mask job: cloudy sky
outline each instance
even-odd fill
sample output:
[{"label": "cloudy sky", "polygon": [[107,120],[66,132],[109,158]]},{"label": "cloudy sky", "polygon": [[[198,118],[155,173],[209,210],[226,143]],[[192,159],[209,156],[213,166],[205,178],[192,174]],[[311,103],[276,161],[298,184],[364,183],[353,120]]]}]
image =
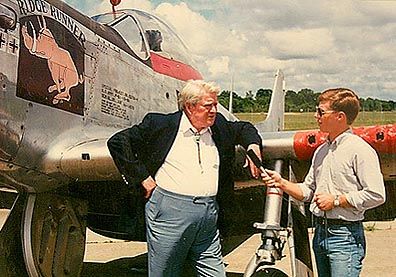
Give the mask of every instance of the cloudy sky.
[{"label": "cloudy sky", "polygon": [[[272,88],[273,76],[278,68],[284,71],[287,89],[298,91],[303,88],[310,88],[316,91],[321,91],[330,87],[348,87],[354,90],[362,97],[373,97],[386,100],[396,100],[396,0],[381,1],[317,0],[306,0],[302,1],[288,0],[267,1],[263,0],[192,0],[188,1],[171,0],[167,1],[151,0],[122,0],[118,8],[136,8],[153,13],[171,24],[187,45],[205,79],[217,82],[223,89],[228,90],[232,88],[241,95],[250,90],[254,92],[260,88]],[[88,15],[111,11],[109,0],[66,0],[66,2]]]}]

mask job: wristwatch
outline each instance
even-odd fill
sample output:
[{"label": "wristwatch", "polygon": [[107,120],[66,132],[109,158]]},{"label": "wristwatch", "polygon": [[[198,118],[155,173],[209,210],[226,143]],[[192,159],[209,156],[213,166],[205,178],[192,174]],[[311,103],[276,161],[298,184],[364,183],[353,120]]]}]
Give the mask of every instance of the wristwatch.
[{"label": "wristwatch", "polygon": [[339,195],[336,195],[333,203],[334,205],[334,207],[339,207],[340,206]]}]

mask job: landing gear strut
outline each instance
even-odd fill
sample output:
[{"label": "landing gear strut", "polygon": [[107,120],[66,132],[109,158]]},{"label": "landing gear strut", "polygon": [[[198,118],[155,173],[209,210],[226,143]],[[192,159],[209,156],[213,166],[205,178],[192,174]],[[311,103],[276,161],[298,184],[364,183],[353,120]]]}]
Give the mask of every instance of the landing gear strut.
[{"label": "landing gear strut", "polygon": [[[274,267],[276,261],[281,260],[284,256],[282,253],[286,242],[288,242],[290,253],[291,271],[293,277],[298,276],[313,276],[308,238],[307,227],[301,218],[305,218],[301,211],[294,208],[292,210],[292,198],[289,198],[288,205],[288,228],[280,227],[283,191],[278,188],[272,187],[267,187],[267,189],[263,223],[255,223],[254,226],[261,234],[262,244],[251,259],[244,273],[244,277],[257,277],[262,276],[283,277],[288,275],[281,270]],[[283,161],[278,160],[275,163],[275,171],[282,173]],[[301,226],[293,226],[293,217],[300,220]],[[300,242],[295,243],[294,237],[297,233],[300,239],[304,244],[302,246]],[[289,167],[289,177],[292,181],[294,177],[291,167]]]},{"label": "landing gear strut", "polygon": [[[262,244],[251,259],[244,273],[244,277],[261,276],[288,276],[280,270],[273,268],[267,268],[267,266],[274,265],[276,260],[279,260],[283,257],[282,252],[288,236],[288,230],[280,226],[280,221],[283,191],[278,188],[272,187],[268,187],[267,189],[263,223],[255,223],[254,227],[259,230],[261,234]],[[281,172],[283,162],[279,159],[275,164],[275,169],[277,172]],[[271,275],[275,272],[278,275]]]}]

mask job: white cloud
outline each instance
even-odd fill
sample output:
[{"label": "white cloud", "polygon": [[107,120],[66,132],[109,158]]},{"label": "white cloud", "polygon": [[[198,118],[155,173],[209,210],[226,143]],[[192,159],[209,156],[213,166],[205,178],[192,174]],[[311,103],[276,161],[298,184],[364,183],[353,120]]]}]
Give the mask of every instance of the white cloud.
[{"label": "white cloud", "polygon": [[224,27],[206,19],[205,17],[196,12],[192,11],[186,3],[183,2],[177,5],[174,5],[167,3],[160,4],[155,10],[158,15],[162,17],[174,27],[192,52],[199,55],[217,56],[225,52],[234,54],[242,49],[246,40],[243,34],[235,30],[230,30]]},{"label": "white cloud", "polygon": [[298,29],[296,30],[274,31],[269,31],[264,34],[268,42],[270,50],[275,57],[282,59],[314,58],[326,53],[334,47],[333,43],[333,38],[330,31],[326,29],[305,29],[307,30]]},{"label": "white cloud", "polygon": [[206,60],[206,64],[210,73],[210,78],[214,78],[218,77],[222,74],[228,74],[229,72],[229,60],[230,60],[228,56],[220,56],[207,61]]},{"label": "white cloud", "polygon": [[207,32],[210,35],[213,33],[206,31],[212,28],[211,23],[202,16],[196,13],[189,9],[188,5],[184,3],[180,3],[179,5],[174,5],[167,3],[165,3],[158,6],[155,11],[159,16],[161,16],[168,22],[176,28],[179,34],[185,41],[187,45],[193,52],[198,54],[205,53],[211,37],[206,35]]}]

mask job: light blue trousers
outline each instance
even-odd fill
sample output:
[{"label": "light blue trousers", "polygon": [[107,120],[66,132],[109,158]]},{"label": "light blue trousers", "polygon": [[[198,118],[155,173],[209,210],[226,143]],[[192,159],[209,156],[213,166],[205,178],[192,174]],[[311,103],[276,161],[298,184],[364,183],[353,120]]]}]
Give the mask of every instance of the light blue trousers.
[{"label": "light blue trousers", "polygon": [[363,226],[361,222],[349,225],[338,225],[326,226],[322,224],[317,224],[316,227],[313,242],[313,246],[317,267],[319,277],[358,277],[362,268],[362,262],[365,256],[366,245]]},{"label": "light blue trousers", "polygon": [[197,197],[181,195],[167,191],[157,186],[146,205],[146,224],[148,248],[148,261],[149,277],[174,277],[181,276],[186,264],[194,268],[195,276],[202,276],[225,277],[225,269],[221,254],[221,250],[219,232],[217,227],[218,207],[215,197]]}]

